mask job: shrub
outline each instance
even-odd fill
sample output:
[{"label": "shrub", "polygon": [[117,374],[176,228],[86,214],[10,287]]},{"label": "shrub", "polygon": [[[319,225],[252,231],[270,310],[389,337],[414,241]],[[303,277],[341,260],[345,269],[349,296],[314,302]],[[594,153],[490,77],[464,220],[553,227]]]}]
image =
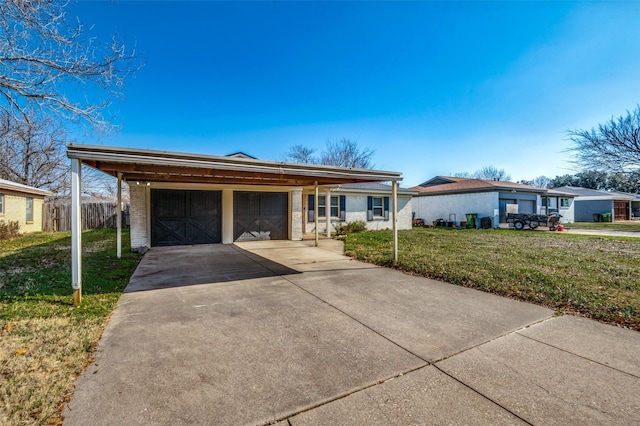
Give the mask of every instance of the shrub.
[{"label": "shrub", "polygon": [[345,235],[355,233],[362,232],[366,230],[366,225],[364,221],[355,221],[351,222],[341,223],[336,230],[337,235]]},{"label": "shrub", "polygon": [[19,229],[19,222],[15,221],[4,222],[6,221],[0,221],[0,240],[6,240],[20,236]]}]

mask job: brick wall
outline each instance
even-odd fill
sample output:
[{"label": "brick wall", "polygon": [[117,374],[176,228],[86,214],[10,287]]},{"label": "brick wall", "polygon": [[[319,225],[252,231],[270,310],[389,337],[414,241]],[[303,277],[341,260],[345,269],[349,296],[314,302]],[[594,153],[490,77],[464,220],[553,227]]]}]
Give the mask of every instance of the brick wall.
[{"label": "brick wall", "polygon": [[131,248],[136,249],[145,246],[150,247],[150,239],[147,233],[147,188],[143,186],[130,185],[130,228]]},{"label": "brick wall", "polygon": [[[0,220],[7,222],[11,221],[15,221],[19,223],[21,233],[37,232],[42,231],[42,213],[44,200],[43,197],[22,195],[18,194],[3,192],[3,211],[0,215]],[[33,199],[33,221],[27,223],[26,218],[26,200],[29,196]]]}]

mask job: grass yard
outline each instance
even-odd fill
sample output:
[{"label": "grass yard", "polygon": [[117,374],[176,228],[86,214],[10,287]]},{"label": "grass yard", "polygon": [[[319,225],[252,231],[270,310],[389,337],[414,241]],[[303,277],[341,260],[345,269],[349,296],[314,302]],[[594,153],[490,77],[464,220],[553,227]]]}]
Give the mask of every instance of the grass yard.
[{"label": "grass yard", "polygon": [[632,221],[610,222],[577,222],[572,224],[564,225],[568,229],[581,229],[604,230],[613,230],[631,232],[640,232],[640,220],[636,220]]},{"label": "grass yard", "polygon": [[128,249],[128,232],[123,232],[122,259],[116,259],[116,230],[93,230],[83,232],[83,303],[75,307],[72,302],[70,247],[70,232],[32,234],[12,240],[0,242],[0,424],[22,425],[31,424],[61,424],[63,406],[74,380],[92,360],[93,354],[106,322],[129,278],[142,257]]},{"label": "grass yard", "polygon": [[[502,230],[462,230],[422,228],[399,232],[399,260],[396,268],[411,273],[547,306],[561,313],[574,313],[609,323],[617,324],[640,331],[640,239],[634,238],[589,236],[572,234]],[[348,235],[345,240],[345,253],[357,259],[385,266],[392,264],[392,235],[389,230]]]}]

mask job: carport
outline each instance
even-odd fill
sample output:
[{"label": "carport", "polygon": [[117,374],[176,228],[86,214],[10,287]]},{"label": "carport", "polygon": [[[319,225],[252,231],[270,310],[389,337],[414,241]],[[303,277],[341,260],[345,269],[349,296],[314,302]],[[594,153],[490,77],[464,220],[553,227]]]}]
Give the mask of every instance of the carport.
[{"label": "carport", "polygon": [[[180,244],[232,243],[248,236],[271,235],[280,239],[298,240],[302,239],[302,190],[314,190],[317,198],[321,187],[326,192],[343,184],[370,182],[392,182],[393,261],[397,260],[397,184],[402,178],[402,173],[396,172],[257,160],[246,156],[219,156],[141,149],[78,144],[67,144],[67,155],[71,159],[72,179],[71,191],[72,211],[72,286],[74,290],[74,303],[81,303],[81,293],[81,168],[83,164],[117,178],[118,205],[121,205],[122,182],[126,181],[132,190],[132,211],[135,192],[143,214],[132,214],[132,242],[144,241],[150,247]],[[121,255],[122,240],[120,209],[118,209],[117,227],[117,257]],[[319,237],[316,225],[315,240],[317,246]]]}]

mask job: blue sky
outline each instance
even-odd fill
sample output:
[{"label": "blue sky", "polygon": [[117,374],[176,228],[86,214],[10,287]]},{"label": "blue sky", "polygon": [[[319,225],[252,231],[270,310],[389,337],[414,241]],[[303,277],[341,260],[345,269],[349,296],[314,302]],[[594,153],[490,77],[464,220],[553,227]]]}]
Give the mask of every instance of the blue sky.
[{"label": "blue sky", "polygon": [[[404,172],[403,186],[412,186],[437,175],[471,172],[489,164],[506,170],[516,180],[573,173],[565,131],[577,128],[589,128],[636,107],[640,102],[640,2],[314,2],[98,1],[80,0],[69,8],[97,36],[105,40],[114,33],[136,48],[145,65],[126,86],[126,98],[112,106],[122,130],[99,140],[103,144],[221,155],[242,151],[265,160],[281,160],[290,146],[301,144],[321,151],[327,140],[357,139],[360,145],[375,150],[373,161],[376,168]],[[77,141],[94,144],[97,140],[87,135]]]}]

